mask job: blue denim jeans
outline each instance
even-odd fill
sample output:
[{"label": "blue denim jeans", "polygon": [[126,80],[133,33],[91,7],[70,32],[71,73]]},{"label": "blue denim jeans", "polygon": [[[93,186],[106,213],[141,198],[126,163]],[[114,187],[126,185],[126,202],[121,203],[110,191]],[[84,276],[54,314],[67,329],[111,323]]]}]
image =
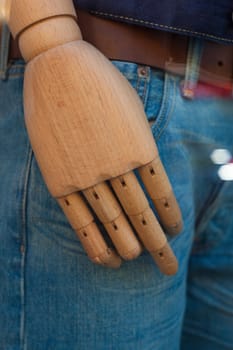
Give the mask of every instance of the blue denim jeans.
[{"label": "blue denim jeans", "polygon": [[222,181],[218,171],[221,166],[213,163],[213,150],[224,149],[233,154],[233,100],[220,98],[188,99],[183,97],[180,89],[182,78],[162,71],[125,62],[113,62],[135,88],[141,99],[164,165],[181,208],[184,220],[184,230],[180,235],[169,241],[179,261],[179,272],[171,278],[161,274],[146,251],[136,261],[125,262],[119,270],[112,270],[97,266],[89,261],[81,245],[56,202],[49,194],[40,173],[25,130],[22,100],[24,62],[19,60],[9,64],[0,83],[0,304],[0,350],[179,350],[231,350],[233,346],[233,181]]}]

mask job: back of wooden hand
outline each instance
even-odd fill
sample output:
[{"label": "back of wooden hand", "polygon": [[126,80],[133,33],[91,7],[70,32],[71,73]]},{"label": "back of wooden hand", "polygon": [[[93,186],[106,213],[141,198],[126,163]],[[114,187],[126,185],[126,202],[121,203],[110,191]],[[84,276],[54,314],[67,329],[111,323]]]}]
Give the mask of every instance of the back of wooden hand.
[{"label": "back of wooden hand", "polygon": [[[168,179],[159,158],[156,146],[144,113],[142,104],[135,91],[117,69],[95,48],[82,40],[79,29],[74,20],[75,14],[71,1],[63,0],[58,1],[44,0],[39,2],[35,0],[12,0],[10,27],[14,35],[19,37],[20,50],[28,62],[25,74],[24,97],[25,120],[32,147],[46,183],[52,195],[57,198],[70,223],[77,233],[91,260],[102,265],[117,267],[121,265],[121,257],[131,260],[140,254],[144,245],[150,252],[161,270],[167,274],[174,274],[177,269],[177,261],[167,242],[166,236],[153,213],[133,171],[137,168],[149,194],[153,200],[164,228],[169,233],[176,234],[181,230],[182,222],[181,215]],[[110,236],[117,251],[108,248],[99,231],[88,206],[95,212]]]}]

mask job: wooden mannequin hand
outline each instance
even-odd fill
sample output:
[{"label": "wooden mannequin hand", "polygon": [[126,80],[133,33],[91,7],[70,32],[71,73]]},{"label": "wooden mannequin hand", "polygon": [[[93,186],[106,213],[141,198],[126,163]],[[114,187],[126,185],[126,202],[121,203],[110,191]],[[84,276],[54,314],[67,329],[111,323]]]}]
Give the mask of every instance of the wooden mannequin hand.
[{"label": "wooden mannequin hand", "polygon": [[[167,242],[166,237],[150,207],[143,191],[133,171],[136,167],[155,205],[163,226],[168,233],[175,234],[181,230],[182,218],[168,179],[162,165],[139,98],[128,82],[100,52],[82,40],[77,25],[70,14],[65,16],[33,20],[37,24],[32,26],[25,23],[27,30],[22,31],[19,42],[23,55],[28,62],[25,74],[24,97],[25,120],[32,147],[46,183],[52,195],[56,198],[63,209],[71,225],[77,233],[90,259],[96,263],[117,268],[121,262],[120,256],[126,260],[135,258],[140,254],[143,244],[149,251],[164,274],[174,274],[177,269],[177,261]],[[112,240],[117,252],[109,249],[93,219],[89,205],[99,218]],[[16,21],[13,13],[10,24]],[[25,4],[29,0],[16,0],[21,2]],[[135,228],[136,234],[132,230],[131,225]]]}]

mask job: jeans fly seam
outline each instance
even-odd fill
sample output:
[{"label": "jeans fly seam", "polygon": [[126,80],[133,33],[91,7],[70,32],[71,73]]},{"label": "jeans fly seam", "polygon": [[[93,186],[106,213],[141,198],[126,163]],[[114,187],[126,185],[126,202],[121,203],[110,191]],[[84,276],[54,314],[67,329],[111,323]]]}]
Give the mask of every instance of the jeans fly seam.
[{"label": "jeans fly seam", "polygon": [[21,291],[21,309],[20,330],[20,349],[22,350],[26,350],[25,335],[25,269],[26,257],[27,231],[26,217],[27,205],[27,192],[30,174],[31,165],[32,159],[32,150],[30,146],[28,146],[27,162],[25,170],[25,176],[23,193],[22,204],[22,244],[24,247],[24,251],[22,252],[21,259],[21,283],[20,287]]}]

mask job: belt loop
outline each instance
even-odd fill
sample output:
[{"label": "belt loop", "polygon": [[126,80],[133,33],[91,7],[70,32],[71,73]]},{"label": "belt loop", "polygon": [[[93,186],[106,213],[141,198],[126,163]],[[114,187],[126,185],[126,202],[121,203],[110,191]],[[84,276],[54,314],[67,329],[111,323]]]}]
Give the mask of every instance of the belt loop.
[{"label": "belt loop", "polygon": [[186,65],[185,75],[184,82],[182,88],[182,93],[183,97],[190,99],[193,99],[195,94],[195,88],[198,82],[199,76],[200,63],[201,61],[204,44],[204,40],[195,38],[190,38],[189,41],[188,51]]},{"label": "belt loop", "polygon": [[8,26],[4,23],[2,26],[1,36],[0,53],[0,79],[4,80],[5,78],[6,80],[6,76],[8,61],[9,50],[10,40],[10,32]]}]

